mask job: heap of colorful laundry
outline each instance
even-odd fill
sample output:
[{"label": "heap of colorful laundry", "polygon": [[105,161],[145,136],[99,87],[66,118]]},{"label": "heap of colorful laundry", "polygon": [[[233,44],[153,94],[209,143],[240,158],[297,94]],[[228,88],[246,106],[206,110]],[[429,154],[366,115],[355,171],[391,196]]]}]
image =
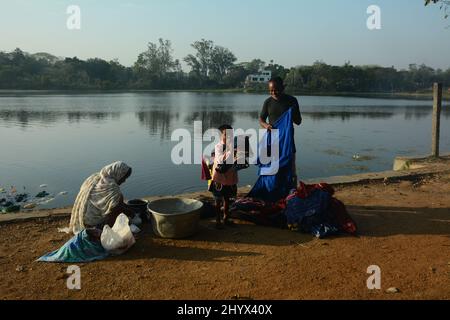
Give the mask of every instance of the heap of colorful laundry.
[{"label": "heap of colorful laundry", "polygon": [[237,218],[255,223],[256,224],[281,228],[287,228],[293,231],[298,231],[304,233],[310,233],[319,238],[324,238],[328,236],[343,233],[355,235],[357,230],[356,224],[348,213],[344,204],[340,201],[333,197],[335,192],[331,185],[323,183],[321,184],[309,185],[300,182],[298,188],[292,190],[288,197],[282,199],[275,203],[268,202],[261,199],[249,198],[250,197],[238,199],[232,206],[233,215]]}]

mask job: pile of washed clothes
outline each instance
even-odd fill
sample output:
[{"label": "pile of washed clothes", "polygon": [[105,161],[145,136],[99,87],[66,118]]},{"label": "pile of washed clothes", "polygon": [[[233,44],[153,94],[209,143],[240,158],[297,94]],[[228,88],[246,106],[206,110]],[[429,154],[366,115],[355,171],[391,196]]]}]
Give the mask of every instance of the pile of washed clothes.
[{"label": "pile of washed clothes", "polygon": [[32,197],[25,187],[23,187],[23,191],[19,192],[16,187],[12,186],[8,189],[0,187],[0,214],[11,213],[15,213],[24,210],[31,210],[43,205],[51,203],[58,196],[62,196],[67,195],[67,191],[63,191],[55,195],[51,194],[44,189],[47,188],[47,185],[42,185],[39,187],[43,190],[38,193]]},{"label": "pile of washed clothes", "polygon": [[274,203],[259,199],[249,197],[237,199],[230,209],[233,213],[234,217],[260,225],[284,228],[304,233],[309,233],[320,239],[333,235],[342,234],[348,234],[355,235],[357,231],[356,224],[349,214],[344,204],[340,201],[333,197],[335,192],[332,186],[324,183],[312,185],[307,185],[300,182],[298,188],[292,190],[288,196]]}]

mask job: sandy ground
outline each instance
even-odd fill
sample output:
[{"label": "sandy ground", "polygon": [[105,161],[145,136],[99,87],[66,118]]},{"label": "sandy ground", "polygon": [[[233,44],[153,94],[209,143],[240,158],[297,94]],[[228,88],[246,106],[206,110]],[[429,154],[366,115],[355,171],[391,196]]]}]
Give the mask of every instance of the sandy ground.
[{"label": "sandy ground", "polygon": [[[386,184],[380,183],[338,188],[337,197],[347,204],[360,229],[360,237],[339,237],[323,240],[285,230],[266,228],[243,223],[235,227],[216,232],[213,221],[202,221],[201,232],[191,239],[177,241],[154,238],[148,225],[134,247],[125,255],[94,263],[81,265],[82,288],[78,291],[69,291],[66,286],[67,265],[34,263],[40,255],[59,248],[70,236],[57,233],[57,228],[68,225],[68,218],[46,218],[34,221],[20,222],[0,225],[0,299],[259,299],[450,299],[450,175],[441,175],[411,182],[407,181]],[[367,268],[377,264],[381,269],[381,290],[368,290],[366,283],[368,277]],[[393,294],[385,292],[390,287],[398,288],[401,292]]]}]

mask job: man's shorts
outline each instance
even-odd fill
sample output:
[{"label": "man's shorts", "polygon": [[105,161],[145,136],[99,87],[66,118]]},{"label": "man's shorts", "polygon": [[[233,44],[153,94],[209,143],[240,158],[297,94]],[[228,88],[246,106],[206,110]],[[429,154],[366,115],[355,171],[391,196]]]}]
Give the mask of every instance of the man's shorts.
[{"label": "man's shorts", "polygon": [[237,185],[227,186],[225,186],[219,183],[213,181],[211,184],[209,191],[212,192],[213,196],[214,196],[215,200],[221,200],[233,198],[236,198],[237,194]]}]

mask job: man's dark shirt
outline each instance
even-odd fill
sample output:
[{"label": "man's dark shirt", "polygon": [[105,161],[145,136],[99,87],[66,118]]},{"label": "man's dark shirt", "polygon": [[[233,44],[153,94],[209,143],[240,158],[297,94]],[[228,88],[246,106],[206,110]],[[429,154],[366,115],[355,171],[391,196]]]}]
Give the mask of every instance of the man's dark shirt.
[{"label": "man's dark shirt", "polygon": [[262,110],[260,116],[265,122],[269,117],[269,124],[273,125],[282,115],[292,107],[293,111],[292,115],[294,123],[299,125],[302,121],[298,100],[294,97],[289,95],[284,94],[276,101],[273,97],[268,98],[265,102]]}]

